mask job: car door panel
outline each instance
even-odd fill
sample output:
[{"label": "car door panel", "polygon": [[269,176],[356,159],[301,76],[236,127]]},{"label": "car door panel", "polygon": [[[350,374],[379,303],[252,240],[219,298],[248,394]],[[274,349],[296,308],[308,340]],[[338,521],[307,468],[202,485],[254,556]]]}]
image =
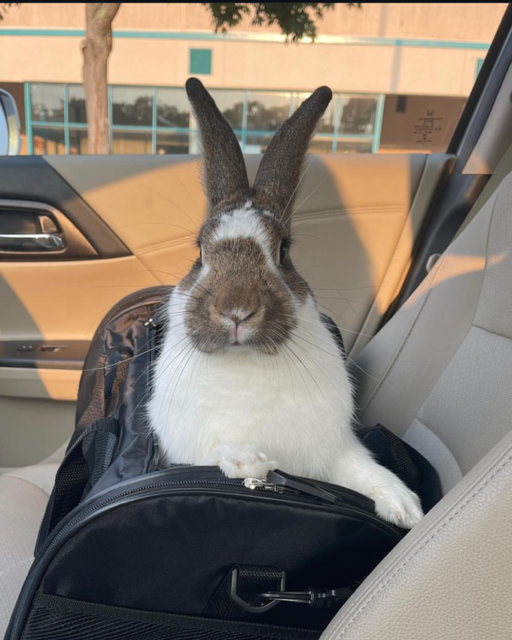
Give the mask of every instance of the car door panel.
[{"label": "car door panel", "polygon": [[[0,366],[0,467],[29,464],[39,461],[41,451],[48,455],[63,442],[63,438],[71,434],[74,424],[74,400],[77,394],[81,366],[80,357],[86,353],[91,337],[104,314],[126,294],[159,283],[141,264],[135,256],[119,258],[62,262],[0,262],[0,298],[3,302],[0,314],[0,343],[6,351],[6,344],[33,347],[32,352],[20,351],[26,359],[23,367],[9,366]],[[8,439],[4,438],[6,430],[13,429],[15,424],[18,436]],[[59,352],[43,351],[44,347],[58,347]],[[58,356],[60,360],[58,369],[53,360]],[[41,440],[49,445],[36,444]],[[10,357],[15,356],[11,346]]]},{"label": "car door panel", "polygon": [[[206,212],[198,159],[187,156],[50,156],[10,169],[11,182],[0,178],[0,199],[35,201],[57,208],[88,241],[96,254],[85,259],[61,260],[46,256],[36,262],[26,257],[0,259],[0,294],[4,302],[0,312],[0,343],[9,345],[11,357],[16,344],[35,346],[34,359],[3,366],[0,346],[0,467],[34,463],[58,447],[73,428],[73,404],[79,380],[78,358],[70,346],[82,345],[82,354],[103,316],[113,304],[132,291],[157,284],[174,284],[188,271],[198,253],[193,240]],[[442,177],[449,172],[453,161],[449,155],[343,155],[310,156],[294,206],[294,261],[315,292],[320,307],[340,325],[349,352],[354,354],[374,331],[405,277],[414,245],[433,194]],[[246,157],[250,181],[255,177],[260,157]],[[39,346],[65,346],[60,355],[42,355]],[[32,171],[48,180],[35,186],[29,175]]]}]

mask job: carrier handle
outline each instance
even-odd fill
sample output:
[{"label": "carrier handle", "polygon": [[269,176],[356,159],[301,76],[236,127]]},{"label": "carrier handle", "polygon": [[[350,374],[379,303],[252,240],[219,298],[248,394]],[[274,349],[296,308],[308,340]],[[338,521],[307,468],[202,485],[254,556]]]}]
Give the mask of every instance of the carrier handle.
[{"label": "carrier handle", "polygon": [[119,436],[119,424],[116,418],[108,417],[97,420],[85,428],[67,452],[65,457],[57,472],[54,485],[39,532],[35,550],[36,554],[47,536],[60,521],[78,505],[88,485],[93,485],[110,465]]}]

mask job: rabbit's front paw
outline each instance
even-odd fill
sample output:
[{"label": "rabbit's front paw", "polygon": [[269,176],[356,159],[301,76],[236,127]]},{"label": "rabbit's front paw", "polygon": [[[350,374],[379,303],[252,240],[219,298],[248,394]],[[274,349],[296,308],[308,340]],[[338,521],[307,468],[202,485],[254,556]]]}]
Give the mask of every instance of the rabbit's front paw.
[{"label": "rabbit's front paw", "polygon": [[419,497],[401,482],[390,485],[380,485],[374,488],[370,496],[375,502],[376,513],[383,519],[402,528],[411,529],[423,517],[423,513]]},{"label": "rabbit's front paw", "polygon": [[250,477],[261,478],[266,478],[267,472],[278,467],[276,461],[269,461],[266,455],[259,451],[255,446],[251,445],[224,444],[217,447],[210,458],[211,462],[219,467],[228,478],[246,478]]}]

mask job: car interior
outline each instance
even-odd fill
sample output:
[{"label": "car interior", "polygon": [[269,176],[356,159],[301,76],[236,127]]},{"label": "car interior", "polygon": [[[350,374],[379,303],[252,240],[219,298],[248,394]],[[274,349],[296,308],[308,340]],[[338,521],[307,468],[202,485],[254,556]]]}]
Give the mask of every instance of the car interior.
[{"label": "car interior", "polygon": [[[321,637],[326,640],[487,639],[509,638],[512,630],[512,547],[512,437],[511,432],[512,286],[512,10],[507,9],[446,154],[353,154],[309,156],[297,201],[292,259],[313,289],[320,308],[338,324],[356,383],[359,420],[366,427],[381,423],[423,454],[438,470],[445,498],[419,523],[360,586]],[[32,560],[36,537],[57,469],[74,426],[75,403],[84,358],[93,335],[104,314],[125,295],[149,286],[175,284],[189,269],[197,253],[193,238],[206,213],[197,156],[74,156],[0,157],[0,239],[10,235],[10,243],[0,244],[0,430],[0,630],[4,631]],[[15,236],[43,235],[53,238],[47,247],[36,243],[21,250]],[[249,178],[253,180],[261,157],[246,156]]]}]

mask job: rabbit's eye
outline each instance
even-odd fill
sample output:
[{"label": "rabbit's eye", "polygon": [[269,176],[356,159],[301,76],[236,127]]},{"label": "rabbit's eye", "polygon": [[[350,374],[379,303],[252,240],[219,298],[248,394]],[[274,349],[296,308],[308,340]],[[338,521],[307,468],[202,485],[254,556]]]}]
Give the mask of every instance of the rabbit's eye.
[{"label": "rabbit's eye", "polygon": [[284,242],[282,242],[280,246],[280,264],[283,264],[285,260],[286,256],[286,246]]}]

